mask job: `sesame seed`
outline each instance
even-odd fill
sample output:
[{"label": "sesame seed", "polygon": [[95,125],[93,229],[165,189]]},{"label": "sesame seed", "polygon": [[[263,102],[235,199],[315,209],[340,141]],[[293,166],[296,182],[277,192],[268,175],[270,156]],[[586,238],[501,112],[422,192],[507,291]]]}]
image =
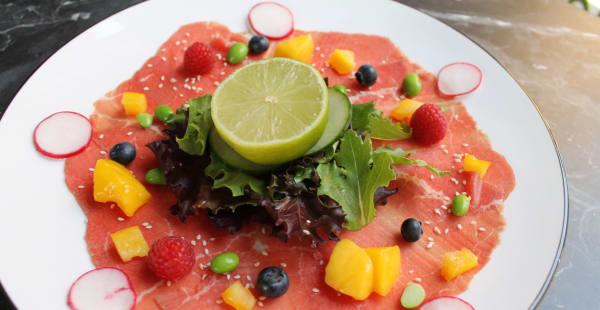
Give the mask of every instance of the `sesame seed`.
[{"label": "sesame seed", "polygon": [[479,229],[478,230],[483,232],[487,230],[483,227],[479,227]]},{"label": "sesame seed", "polygon": [[161,57],[161,60],[165,62],[167,61],[166,57],[162,56],[164,57]]},{"label": "sesame seed", "polygon": [[449,233],[449,229],[447,227],[444,231],[445,234],[448,234]]},{"label": "sesame seed", "polygon": [[198,234],[196,237],[197,240],[200,240],[202,238],[201,235],[202,234]]},{"label": "sesame seed", "polygon": [[432,241],[433,241],[435,240],[431,237],[427,237],[427,240]]},{"label": "sesame seed", "polygon": [[248,281],[252,281],[252,278],[248,275],[246,275],[246,277]]},{"label": "sesame seed", "polygon": [[414,269],[413,271],[412,269],[408,271],[409,274],[413,274],[414,273]]},{"label": "sesame seed", "polygon": [[287,264],[285,263],[281,263],[280,265],[285,268],[286,266],[287,268]]},{"label": "sesame seed", "polygon": [[180,97],[184,97],[184,95],[180,93],[179,96]]},{"label": "sesame seed", "polygon": [[225,72],[223,71],[219,73],[221,74],[219,75],[225,75]]},{"label": "sesame seed", "polygon": [[266,234],[266,230],[265,227],[262,227],[261,230],[261,232],[263,235]]},{"label": "sesame seed", "polygon": [[443,143],[441,146],[440,144],[440,149],[444,149],[445,147],[445,146]]},{"label": "sesame seed", "polygon": [[205,247],[205,251],[204,251],[207,256],[209,254],[209,250],[206,248]]},{"label": "sesame seed", "polygon": [[107,152],[103,150],[102,150],[98,152],[101,154],[104,155],[108,154],[107,153]]},{"label": "sesame seed", "polygon": [[99,137],[99,139],[103,139],[104,138],[104,134],[100,134]]},{"label": "sesame seed", "polygon": [[120,221],[124,221],[124,218],[122,217],[117,217],[117,220]]},{"label": "sesame seed", "polygon": [[177,87],[173,86],[172,89],[175,91],[177,91]]},{"label": "sesame seed", "polygon": [[202,243],[203,246],[207,246],[207,244],[206,240],[203,240]]},{"label": "sesame seed", "polygon": [[91,172],[95,172],[93,171],[96,169],[92,168],[87,169]]},{"label": "sesame seed", "polygon": [[318,46],[314,48],[316,49],[314,50],[319,51],[320,49],[320,47]]},{"label": "sesame seed", "polygon": [[321,259],[319,262],[319,265],[323,265],[324,263],[323,259],[322,261]]},{"label": "sesame seed", "polygon": [[222,58],[222,55],[219,53],[217,53],[216,56],[218,59],[219,60],[223,59]]},{"label": "sesame seed", "polygon": [[305,229],[302,230],[304,234],[309,235],[311,234],[310,231],[309,231]]},{"label": "sesame seed", "polygon": [[430,175],[430,179],[433,180],[434,179],[434,175]]},{"label": "sesame seed", "polygon": [[186,37],[190,37],[190,35],[187,31],[185,34]]},{"label": "sesame seed", "polygon": [[466,143],[463,144],[464,147],[468,147],[470,145]]},{"label": "sesame seed", "polygon": [[472,220],[471,223],[472,225],[476,225],[478,223],[474,220]]},{"label": "sesame seed", "polygon": [[222,304],[223,302],[223,301],[219,299],[220,300],[216,300],[217,305],[218,304]]},{"label": "sesame seed", "polygon": [[457,185],[459,184],[457,183],[459,183],[457,179],[452,177],[451,180],[451,181]]},{"label": "sesame seed", "polygon": [[158,88],[162,88],[163,86],[163,85],[161,82],[158,86]]},{"label": "sesame seed", "polygon": [[161,50],[162,52],[166,52],[166,48],[162,48]]},{"label": "sesame seed", "polygon": [[196,245],[196,241],[195,240],[191,240],[190,243],[195,246]]},{"label": "sesame seed", "polygon": [[236,279],[240,279],[242,277],[240,275],[236,275],[232,278]]},{"label": "sesame seed", "polygon": [[167,281],[166,285],[169,287],[172,285],[171,281]]},{"label": "sesame seed", "polygon": [[443,205],[441,205],[441,207],[443,210],[447,210],[447,206]]},{"label": "sesame seed", "polygon": [[110,209],[113,209],[115,206],[115,204],[111,204],[110,207]]},{"label": "sesame seed", "polygon": [[176,41],[175,45],[177,46],[181,44],[181,42],[180,41]]},{"label": "sesame seed", "polygon": [[245,285],[246,288],[249,288],[250,286],[249,282],[248,284],[247,282]]},{"label": "sesame seed", "polygon": [[258,304],[258,306],[262,307],[265,305],[260,301],[256,304]]},{"label": "sesame seed", "polygon": [[223,64],[224,67],[227,67],[228,65],[227,61],[226,63],[225,61]]},{"label": "sesame seed", "polygon": [[459,173],[463,173],[463,169],[459,169],[458,171]]},{"label": "sesame seed", "polygon": [[413,281],[417,282],[421,282],[422,280],[422,279],[418,277],[413,279],[415,280]]},{"label": "sesame seed", "polygon": [[85,188],[85,186],[83,185],[79,185],[78,188],[81,189]]},{"label": "sesame seed", "polygon": [[176,61],[178,59],[175,57],[173,57],[173,60]]},{"label": "sesame seed", "polygon": [[457,224],[457,228],[460,230],[462,230],[462,226],[459,222],[459,224]]},{"label": "sesame seed", "polygon": [[130,131],[130,132],[127,133],[128,136],[130,136],[134,133]]},{"label": "sesame seed", "polygon": [[146,228],[148,229],[152,229],[152,226],[151,225],[147,225]]},{"label": "sesame seed", "polygon": [[147,67],[151,68],[153,65],[149,63],[148,62]]},{"label": "sesame seed", "polygon": [[218,81],[214,81],[213,85],[214,84],[216,86],[220,85],[219,84],[219,82]]},{"label": "sesame seed", "polygon": [[148,88],[147,86],[142,89],[145,91],[149,91],[149,86]]},{"label": "sesame seed", "polygon": [[213,237],[209,238],[209,241],[213,241],[217,240]]},{"label": "sesame seed", "polygon": [[443,200],[450,201],[450,198],[446,196],[447,197],[442,198],[445,199]]},{"label": "sesame seed", "polygon": [[442,214],[440,210],[436,208],[435,207],[434,211],[436,214],[441,215]]},{"label": "sesame seed", "polygon": [[178,81],[174,78],[171,78],[169,81],[172,83],[176,83]]},{"label": "sesame seed", "polygon": [[441,234],[441,230],[436,226],[434,228],[434,232],[438,234]]},{"label": "sesame seed", "polygon": [[427,249],[431,248],[434,244],[434,242],[428,242],[426,246]]},{"label": "sesame seed", "polygon": [[447,154],[449,153],[447,149],[443,149],[443,151],[446,155]]},{"label": "sesame seed", "polygon": [[143,221],[142,226],[147,226],[150,224],[148,222],[144,222]]},{"label": "sesame seed", "polygon": [[319,291],[319,289],[318,288],[314,288],[311,290],[315,293],[318,293]]},{"label": "sesame seed", "polygon": [[226,274],[226,277],[228,280],[232,278],[231,277],[230,274]]},{"label": "sesame seed", "polygon": [[428,220],[424,221],[423,223],[427,224],[431,224],[432,222]]},{"label": "sesame seed", "polygon": [[266,251],[262,251],[261,254],[264,256],[268,256],[268,253]]},{"label": "sesame seed", "polygon": [[204,280],[207,278],[207,274],[203,274],[201,279]]},{"label": "sesame seed", "polygon": [[253,265],[256,267],[258,267],[260,264],[260,262],[257,262]]}]

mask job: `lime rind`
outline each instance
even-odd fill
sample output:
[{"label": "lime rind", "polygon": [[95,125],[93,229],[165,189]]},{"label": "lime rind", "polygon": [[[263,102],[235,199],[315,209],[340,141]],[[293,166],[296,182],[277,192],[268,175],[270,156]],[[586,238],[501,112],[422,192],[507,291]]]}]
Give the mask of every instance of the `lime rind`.
[{"label": "lime rind", "polygon": [[224,141],[243,157],[253,162],[265,165],[284,163],[301,156],[317,142],[323,133],[327,122],[328,112],[328,90],[320,73],[310,65],[287,58],[270,58],[264,60],[253,62],[240,68],[227,77],[219,86],[215,92],[211,106],[211,112],[215,127]]}]

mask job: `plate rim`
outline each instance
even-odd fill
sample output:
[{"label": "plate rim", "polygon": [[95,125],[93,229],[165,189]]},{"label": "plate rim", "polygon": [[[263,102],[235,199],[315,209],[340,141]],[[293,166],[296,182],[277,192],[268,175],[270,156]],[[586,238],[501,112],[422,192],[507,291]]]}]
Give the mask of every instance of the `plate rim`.
[{"label": "plate rim", "polygon": [[[495,61],[510,77],[527,97],[536,110],[545,127],[554,147],[561,173],[563,192],[563,218],[560,237],[555,256],[547,276],[537,294],[528,308],[531,310],[537,308],[545,296],[553,280],[558,266],[562,257],[568,229],[569,209],[569,197],[567,177],[565,164],[557,142],[551,130],[548,122],[542,113],[540,107],[531,96],[523,87],[515,77],[513,73],[495,56],[475,40],[471,38],[462,31],[442,20],[434,17],[416,8],[407,5],[397,0],[388,0],[384,2],[391,2],[402,6],[449,28],[473,43]],[[23,88],[34,75],[56,54],[76,39],[90,31],[99,24],[124,12],[141,5],[149,3],[151,1],[142,1],[112,14],[102,19],[91,25],[86,29],[73,37],[45,58],[26,78],[24,83],[20,85],[1,116],[0,117],[0,122],[11,109],[13,101],[21,92]],[[0,280],[0,288],[5,294],[12,305],[16,308],[16,306]]]}]

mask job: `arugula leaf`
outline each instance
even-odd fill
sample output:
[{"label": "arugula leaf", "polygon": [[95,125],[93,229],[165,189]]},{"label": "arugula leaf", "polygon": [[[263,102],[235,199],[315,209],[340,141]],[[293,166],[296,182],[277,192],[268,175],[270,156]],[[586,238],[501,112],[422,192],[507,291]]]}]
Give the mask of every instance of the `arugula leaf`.
[{"label": "arugula leaf", "polygon": [[352,107],[352,128],[358,130],[362,133],[369,134],[372,138],[384,140],[396,140],[410,138],[412,134],[411,129],[405,124],[393,123],[390,118],[384,118],[382,112],[374,108],[374,102],[367,102],[369,103],[353,104]]},{"label": "arugula leaf", "polygon": [[377,154],[388,154],[391,159],[393,164],[397,164],[414,165],[426,168],[439,177],[443,177],[445,175],[449,175],[452,173],[449,171],[442,171],[432,166],[427,164],[424,160],[409,158],[407,156],[415,152],[413,151],[404,152],[401,148],[393,149],[387,146],[377,148],[374,152]]},{"label": "arugula leaf", "polygon": [[369,132],[371,137],[382,140],[396,140],[410,138],[412,135],[412,130],[404,123],[393,123],[390,118],[384,118],[372,114],[368,116],[369,124]]},{"label": "arugula leaf", "polygon": [[395,173],[390,167],[392,160],[391,155],[384,153],[373,153],[371,141],[368,137],[364,141],[353,130],[347,130],[341,141],[340,149],[334,156],[334,161],[327,164],[319,164],[317,172],[321,180],[318,190],[318,195],[325,195],[336,201],[342,208],[346,216],[345,228],[352,230],[358,230],[372,221],[375,215],[374,203],[373,199],[376,191],[379,187],[388,185],[391,180],[395,179]]},{"label": "arugula leaf", "polygon": [[202,155],[204,152],[206,147],[208,134],[212,124],[210,109],[211,95],[207,94],[202,96],[190,99],[185,105],[189,105],[187,123],[187,127],[183,138],[176,138],[179,148],[185,152],[192,155]]},{"label": "arugula leaf", "polygon": [[234,197],[245,195],[245,188],[248,187],[253,191],[259,194],[263,197],[266,196],[266,187],[264,181],[242,171],[227,166],[218,156],[211,152],[210,157],[211,163],[205,168],[204,172],[207,176],[211,177],[214,181],[212,189],[225,188],[225,187],[230,189]]}]

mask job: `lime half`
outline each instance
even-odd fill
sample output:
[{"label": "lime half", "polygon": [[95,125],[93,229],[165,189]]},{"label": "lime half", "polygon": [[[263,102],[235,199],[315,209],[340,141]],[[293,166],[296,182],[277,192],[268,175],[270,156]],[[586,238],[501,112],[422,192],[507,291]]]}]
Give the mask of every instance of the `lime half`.
[{"label": "lime half", "polygon": [[287,58],[270,58],[264,60],[253,62],[240,68],[227,77],[219,86],[214,93],[211,104],[211,114],[216,129],[225,142],[241,155],[252,162],[266,165],[283,163],[301,156],[314,145],[323,133],[327,121],[328,107],[328,91],[321,74],[310,65]]}]

